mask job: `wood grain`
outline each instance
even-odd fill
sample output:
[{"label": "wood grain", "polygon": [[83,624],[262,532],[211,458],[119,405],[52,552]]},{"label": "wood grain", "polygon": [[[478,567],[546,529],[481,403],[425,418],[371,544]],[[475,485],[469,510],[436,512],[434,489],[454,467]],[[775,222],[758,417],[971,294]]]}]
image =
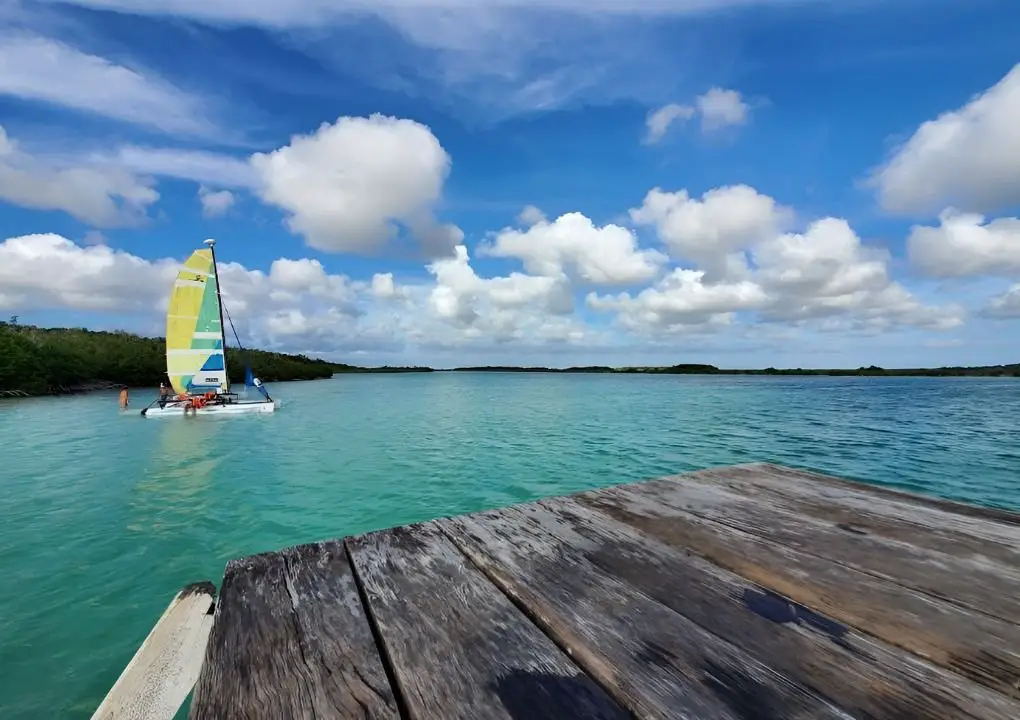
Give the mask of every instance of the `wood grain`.
[{"label": "wood grain", "polygon": [[1020,627],[923,596],[899,585],[813,555],[799,552],[726,525],[705,520],[682,510],[684,491],[680,484],[641,487],[618,487],[581,496],[578,501],[589,504],[668,544],[693,552],[728,570],[832,618],[1003,693],[1012,693],[1020,676]]},{"label": "wood grain", "polygon": [[671,546],[584,503],[587,496],[549,500],[521,507],[518,511],[583,554],[589,561],[677,611],[719,637],[739,646],[780,673],[834,702],[855,717],[884,718],[1011,718],[1020,706],[995,692],[874,639],[768,589],[718,567],[686,549]]},{"label": "wood grain", "polygon": [[844,718],[838,709],[678,613],[607,574],[513,509],[438,521],[445,532],[486,574],[527,610],[529,615],[592,676],[637,717],[672,718],[708,717],[729,720],[745,718],[750,707],[762,717],[805,718]]},{"label": "wood grain", "polygon": [[410,718],[455,720],[604,718],[621,719],[631,716],[590,679],[457,549],[437,526],[413,525],[347,539],[350,556]]},{"label": "wood grain", "polygon": [[909,541],[925,531],[908,525],[908,532],[901,527],[895,539],[880,531],[866,518],[845,516],[840,524],[820,519],[807,508],[755,486],[737,481],[721,482],[709,474],[698,474],[674,480],[657,480],[631,488],[643,494],[654,490],[662,497],[669,497],[671,505],[708,520],[723,523],[787,547],[831,560],[1015,624],[1020,624],[1020,570],[1017,565],[994,561],[986,555],[968,552],[965,544],[947,544],[940,550],[919,547]]},{"label": "wood grain", "polygon": [[745,493],[754,489],[766,492],[770,500],[792,503],[795,512],[831,522],[857,526],[869,532],[949,554],[969,554],[987,557],[1014,567],[1020,566],[1020,513],[976,506],[912,494],[806,471],[768,464],[701,470],[689,477],[724,483]]},{"label": "wood grain", "polygon": [[187,586],[177,593],[93,715],[91,720],[171,720],[184,702],[199,676],[209,634],[213,624],[212,612],[216,590],[210,582],[203,582]]},{"label": "wood grain", "polygon": [[231,561],[227,567],[202,675],[197,683],[189,717],[196,720],[227,717],[308,719],[319,718],[399,718],[397,706],[361,604],[342,542],[327,542]]}]

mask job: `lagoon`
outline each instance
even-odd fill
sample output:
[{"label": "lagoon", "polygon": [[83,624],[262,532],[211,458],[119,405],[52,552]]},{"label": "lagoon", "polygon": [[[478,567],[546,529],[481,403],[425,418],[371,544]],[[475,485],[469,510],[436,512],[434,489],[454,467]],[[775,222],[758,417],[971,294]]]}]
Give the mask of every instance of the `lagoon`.
[{"label": "lagoon", "polygon": [[1020,443],[1015,436],[1020,409],[1020,381],[1010,378],[884,378],[548,375],[488,373],[430,373],[402,375],[348,375],[325,381],[273,384],[269,389],[284,404],[274,415],[255,417],[142,419],[136,412],[151,399],[133,390],[129,412],[118,412],[115,393],[0,402],[0,502],[3,508],[0,543],[0,718],[88,718],[179,587],[204,578],[218,584],[227,559],[293,544],[706,467],[753,461],[773,461],[934,495],[1020,510]]}]

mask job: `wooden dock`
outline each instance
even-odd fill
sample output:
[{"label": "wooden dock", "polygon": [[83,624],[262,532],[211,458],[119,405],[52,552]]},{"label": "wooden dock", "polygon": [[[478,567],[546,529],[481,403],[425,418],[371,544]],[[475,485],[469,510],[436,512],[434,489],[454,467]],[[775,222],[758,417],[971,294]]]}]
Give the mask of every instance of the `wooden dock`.
[{"label": "wooden dock", "polygon": [[189,718],[364,718],[562,720],[576,718],[864,719],[1020,719],[1020,514],[924,498],[768,464],[715,469],[306,545],[232,561],[226,567]]}]

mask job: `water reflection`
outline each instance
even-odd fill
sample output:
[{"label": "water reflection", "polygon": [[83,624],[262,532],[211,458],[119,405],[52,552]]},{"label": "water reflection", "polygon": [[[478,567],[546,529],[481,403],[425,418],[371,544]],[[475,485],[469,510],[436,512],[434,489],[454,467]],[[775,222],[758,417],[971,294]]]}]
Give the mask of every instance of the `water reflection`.
[{"label": "water reflection", "polygon": [[222,418],[182,418],[156,418],[150,422],[157,423],[158,442],[154,444],[148,464],[140,470],[140,475],[136,483],[129,529],[136,532],[146,533],[171,531],[193,522],[210,511],[212,486],[218,470],[227,459],[223,439],[225,424]]}]

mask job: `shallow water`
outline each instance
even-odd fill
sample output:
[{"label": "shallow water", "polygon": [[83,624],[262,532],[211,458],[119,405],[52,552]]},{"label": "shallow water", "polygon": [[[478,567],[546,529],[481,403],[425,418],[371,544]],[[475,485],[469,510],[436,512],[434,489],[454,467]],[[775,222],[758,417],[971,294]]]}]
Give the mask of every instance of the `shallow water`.
[{"label": "shallow water", "polygon": [[1020,509],[1020,381],[1012,379],[702,377],[435,373],[431,374],[342,376],[330,381],[276,384],[269,388],[284,403],[276,415],[255,417],[141,419],[136,412],[148,399],[135,390],[129,412],[119,413],[115,394],[0,402],[0,572],[0,718],[88,718],[179,587],[195,580],[219,581],[227,559],[289,545],[710,466],[756,461],[773,461],[970,502]]}]

